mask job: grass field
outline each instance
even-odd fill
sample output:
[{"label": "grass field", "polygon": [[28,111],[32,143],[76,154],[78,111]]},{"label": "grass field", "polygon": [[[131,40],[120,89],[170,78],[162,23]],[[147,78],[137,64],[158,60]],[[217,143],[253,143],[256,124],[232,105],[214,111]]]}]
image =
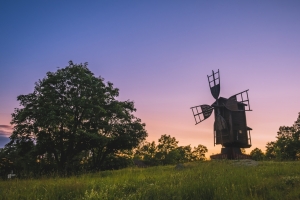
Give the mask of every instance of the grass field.
[{"label": "grass field", "polygon": [[17,199],[114,199],[203,199],[207,200],[212,199],[235,199],[239,200],[246,199],[292,199],[290,200],[300,199],[300,162],[260,162],[252,164],[248,164],[243,161],[205,161],[207,162],[188,163],[179,169],[175,169],[175,166],[164,166],[144,168],[131,168],[114,171],[108,171],[65,178],[47,178],[20,180],[16,179],[12,180],[0,181],[0,199],[6,200]]}]

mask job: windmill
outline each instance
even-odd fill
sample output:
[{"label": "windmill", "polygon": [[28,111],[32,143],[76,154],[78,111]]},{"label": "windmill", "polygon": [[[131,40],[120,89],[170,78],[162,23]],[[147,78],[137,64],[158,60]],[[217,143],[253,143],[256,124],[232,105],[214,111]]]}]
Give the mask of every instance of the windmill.
[{"label": "windmill", "polygon": [[250,156],[241,153],[241,148],[247,148],[251,147],[251,137],[250,132],[251,128],[247,126],[246,117],[246,111],[252,111],[250,108],[250,103],[248,95],[248,90],[243,91],[232,96],[228,98],[219,97],[220,91],[220,74],[219,70],[216,72],[212,71],[212,75],[207,76],[210,89],[211,93],[215,100],[214,104],[208,105],[207,104],[191,107],[195,119],[196,125],[203,121],[211,116],[212,112],[214,111],[215,120],[214,125],[214,145],[220,144],[222,145],[221,154],[212,155],[211,158],[214,159],[221,159],[225,158],[232,159],[237,159],[250,158]]}]

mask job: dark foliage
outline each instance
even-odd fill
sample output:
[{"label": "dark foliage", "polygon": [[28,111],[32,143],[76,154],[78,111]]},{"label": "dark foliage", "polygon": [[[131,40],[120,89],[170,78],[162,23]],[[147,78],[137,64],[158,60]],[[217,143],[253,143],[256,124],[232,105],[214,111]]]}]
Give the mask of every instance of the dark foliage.
[{"label": "dark foliage", "polygon": [[184,146],[178,146],[178,142],[175,137],[170,136],[165,134],[161,136],[161,137],[158,141],[158,145],[156,145],[154,141],[150,143],[146,142],[141,145],[136,149],[134,157],[149,166],[174,164],[179,163],[197,161],[201,161],[206,160],[205,155],[208,151],[206,147],[202,145],[199,145],[192,150],[190,145]]},{"label": "dark foliage", "polygon": [[251,158],[254,160],[259,161],[264,160],[265,156],[261,149],[257,148],[253,149],[250,153]]},{"label": "dark foliage", "polygon": [[277,133],[277,140],[273,142],[268,142],[266,146],[266,158],[268,159],[285,160],[299,160],[300,158],[300,112],[297,119],[294,123],[293,126],[282,126],[280,127],[278,132]]},{"label": "dark foliage", "polygon": [[[65,174],[80,170],[114,169],[126,166],[127,160],[116,154],[121,151],[131,150],[139,145],[147,136],[145,126],[140,119],[136,118],[133,114],[136,110],[132,101],[120,101],[115,98],[119,96],[119,90],[112,85],[109,81],[106,85],[103,78],[97,77],[88,69],[87,64],[74,64],[71,60],[66,68],[59,69],[55,72],[48,72],[44,78],[35,83],[34,91],[30,94],[17,96],[17,99],[20,103],[21,108],[16,108],[12,116],[12,124],[14,129],[9,142],[1,153],[3,158],[11,160],[16,171],[28,174],[29,172],[38,173],[49,173],[49,171],[53,171]],[[118,164],[112,165],[112,162]]]}]

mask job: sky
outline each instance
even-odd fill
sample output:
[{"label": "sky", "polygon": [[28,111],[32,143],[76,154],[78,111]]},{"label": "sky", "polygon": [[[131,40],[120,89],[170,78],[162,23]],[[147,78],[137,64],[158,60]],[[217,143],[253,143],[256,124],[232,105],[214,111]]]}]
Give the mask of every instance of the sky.
[{"label": "sky", "polygon": [[149,141],[157,141],[164,134],[170,135],[178,140],[180,145],[189,145],[193,147],[199,144],[206,145],[209,151],[206,156],[220,152],[221,146],[213,144],[213,115],[196,126],[190,107],[202,104],[212,104],[214,100],[208,87],[207,76],[213,71],[220,70],[221,86],[220,96],[225,98],[248,89],[252,112],[247,112],[247,124],[251,129],[252,148],[246,149],[247,154],[256,147],[265,150],[266,142],[275,141],[280,126],[291,126],[297,118],[300,108],[299,76],[300,72],[300,1],[279,1],[273,0],[255,1],[209,1],[205,0],[193,1],[162,0],[158,1],[133,0],[121,1],[115,0],[89,1],[48,1],[44,0],[34,1],[8,1],[0,0],[0,148],[5,145],[12,130],[10,125],[11,114],[19,105],[16,96],[33,92],[35,82],[45,77],[46,73],[67,66],[70,59],[75,63],[89,62],[88,67],[95,75],[113,83],[120,91],[119,100],[133,100],[137,109],[135,115],[145,123]]}]

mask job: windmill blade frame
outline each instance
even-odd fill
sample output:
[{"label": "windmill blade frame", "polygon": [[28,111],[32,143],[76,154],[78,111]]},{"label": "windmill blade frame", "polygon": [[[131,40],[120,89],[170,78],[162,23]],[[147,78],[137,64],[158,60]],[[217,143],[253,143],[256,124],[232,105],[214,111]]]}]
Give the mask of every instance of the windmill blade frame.
[{"label": "windmill blade frame", "polygon": [[[250,103],[248,93],[249,89],[248,89],[244,91],[243,91],[232,96],[228,98],[228,99],[225,105],[226,108],[232,111],[252,111],[250,107]],[[239,106],[239,104],[241,104],[244,106]],[[242,107],[244,109],[239,109]]]},{"label": "windmill blade frame", "polygon": [[207,74],[208,81],[212,96],[217,100],[219,96],[220,92],[220,77],[219,68],[217,72],[214,72],[212,69],[212,75],[208,76]]},{"label": "windmill blade frame", "polygon": [[205,105],[202,105],[191,107],[195,121],[196,125],[203,121],[211,116],[212,112],[215,109],[212,106],[204,104]]}]

